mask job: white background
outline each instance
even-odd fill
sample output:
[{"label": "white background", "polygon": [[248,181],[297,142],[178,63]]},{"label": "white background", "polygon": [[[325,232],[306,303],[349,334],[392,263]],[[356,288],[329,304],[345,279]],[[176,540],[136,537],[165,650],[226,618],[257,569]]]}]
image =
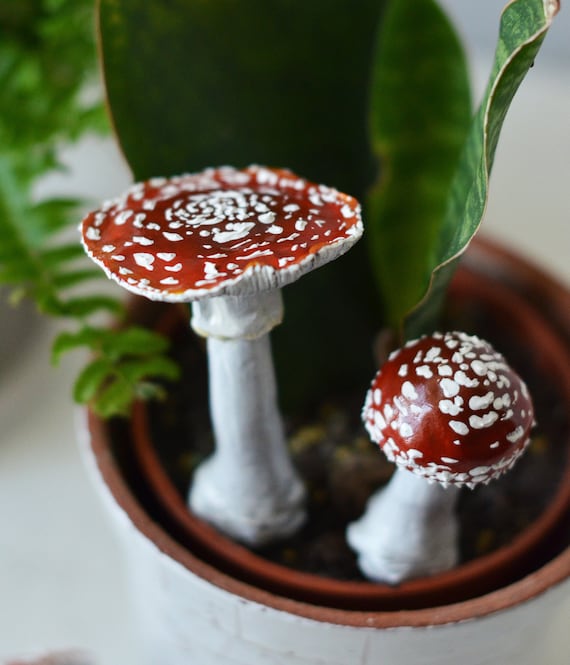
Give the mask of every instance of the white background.
[{"label": "white background", "polygon": [[[50,368],[48,350],[53,330],[31,317],[28,323],[36,330],[27,344],[10,346],[9,323],[16,320],[0,310],[0,441],[0,664],[10,656],[74,647],[90,652],[101,665],[135,665],[139,659],[123,579],[124,564],[116,541],[83,470],[76,447],[70,386],[81,359],[67,358],[60,369]],[[514,102],[499,146],[484,231],[506,241],[570,284],[569,240],[570,138],[570,10],[563,10],[547,39],[547,43]],[[90,139],[62,153],[72,168],[70,176],[49,179],[40,191],[79,194],[96,201],[119,193],[129,181],[127,172],[113,147]],[[445,2],[469,43],[472,66],[478,91],[489,66],[496,29],[501,3],[491,0]],[[551,630],[553,639],[543,665],[567,665],[570,648],[570,598]]]}]

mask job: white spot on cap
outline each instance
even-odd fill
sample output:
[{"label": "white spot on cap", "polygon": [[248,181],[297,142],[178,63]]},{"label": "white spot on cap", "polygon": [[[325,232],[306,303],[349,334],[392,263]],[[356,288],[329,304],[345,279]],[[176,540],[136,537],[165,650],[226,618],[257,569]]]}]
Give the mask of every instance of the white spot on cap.
[{"label": "white spot on cap", "polygon": [[164,261],[170,261],[177,257],[175,253],[169,253],[159,252],[156,257]]},{"label": "white spot on cap", "polygon": [[117,248],[113,245],[105,245],[102,247],[102,251],[106,253],[108,253],[112,252]]},{"label": "white spot on cap", "polygon": [[403,377],[407,376],[408,370],[408,365],[404,363],[404,364],[401,365],[398,371],[398,376]]},{"label": "white spot on cap", "polygon": [[463,422],[453,420],[448,423],[451,429],[458,434],[462,435],[466,435],[469,433],[469,429],[467,425]]},{"label": "white spot on cap", "polygon": [[439,409],[442,413],[453,416],[457,416],[462,410],[461,406],[456,404],[450,400],[441,400],[439,403]]},{"label": "white spot on cap", "polygon": [[473,388],[479,386],[479,381],[476,379],[471,379],[462,371],[457,371],[454,376],[454,379],[460,386],[464,386],[469,388]]},{"label": "white spot on cap", "polygon": [[172,277],[168,277],[161,280],[160,281],[161,284],[166,285],[174,285],[179,284],[179,280],[176,279]]},{"label": "white spot on cap", "polygon": [[374,422],[375,426],[379,428],[379,430],[382,430],[386,428],[386,423],[381,413],[375,410],[374,415]]},{"label": "white spot on cap", "polygon": [[479,396],[475,395],[469,398],[469,407],[473,410],[481,410],[486,409],[493,403],[494,397],[494,393],[490,391],[485,396]]},{"label": "white spot on cap", "polygon": [[419,450],[411,448],[407,452],[408,457],[411,459],[416,459],[421,458],[425,455]]},{"label": "white spot on cap", "polygon": [[221,231],[217,228],[213,230],[212,239],[216,242],[220,243],[234,241],[248,236],[255,225],[253,222],[237,222],[235,223],[227,223],[225,231]]},{"label": "white spot on cap", "polygon": [[114,222],[117,225],[121,225],[125,224],[128,219],[133,215],[133,211],[129,210],[126,210],[121,212],[115,217]]},{"label": "white spot on cap", "polygon": [[399,429],[400,435],[404,438],[408,438],[412,436],[413,436],[413,430],[411,426],[407,423],[406,424],[405,422],[400,424]]},{"label": "white spot on cap", "polygon": [[409,381],[405,381],[402,386],[402,395],[411,401],[414,401],[418,399],[418,394],[413,384]]},{"label": "white spot on cap", "polygon": [[154,244],[154,241],[143,236],[133,236],[133,242],[137,243],[144,246],[150,246]]},{"label": "white spot on cap", "polygon": [[524,434],[524,430],[522,426],[518,426],[514,431],[506,435],[507,440],[512,443],[516,443],[517,442],[522,438]]},{"label": "white spot on cap", "polygon": [[437,361],[441,351],[439,347],[431,347],[426,354],[425,358],[425,362],[435,362]]},{"label": "white spot on cap", "polygon": [[431,369],[428,365],[422,365],[416,368],[416,373],[417,375],[422,377],[428,379],[432,378],[433,374],[432,370]]},{"label": "white spot on cap", "polygon": [[88,227],[85,234],[88,239],[91,240],[96,241],[100,240],[101,236],[100,230],[93,227]]},{"label": "white spot on cap", "polygon": [[441,388],[445,397],[450,398],[456,396],[459,392],[460,388],[458,383],[448,378],[443,378],[440,383]]},{"label": "white spot on cap", "polygon": [[168,240],[174,242],[183,240],[183,236],[177,233],[163,232],[163,236]]},{"label": "white spot on cap", "polygon": [[137,264],[138,265],[145,268],[149,270],[153,270],[152,264],[154,263],[155,259],[154,255],[147,253],[136,253],[132,256]]},{"label": "white spot on cap", "polygon": [[474,477],[480,476],[488,474],[489,470],[490,470],[489,467],[483,466],[480,466],[476,467],[472,468],[474,469],[469,470],[469,474]]},{"label": "white spot on cap", "polygon": [[170,272],[177,272],[181,271],[183,267],[182,263],[177,263],[177,264],[170,266],[165,266],[164,269]]},{"label": "white spot on cap", "polygon": [[270,233],[276,235],[283,233],[283,227],[276,225],[272,225],[267,229],[268,233]]},{"label": "white spot on cap", "polygon": [[499,417],[497,413],[493,411],[487,413],[482,416],[474,415],[469,416],[469,423],[472,428],[477,429],[483,429],[491,426],[497,421]]},{"label": "white spot on cap", "polygon": [[261,214],[258,217],[259,222],[263,223],[264,224],[271,224],[275,221],[276,217],[276,213],[269,211],[269,212]]},{"label": "white spot on cap", "polygon": [[214,263],[207,261],[204,264],[204,273],[206,278],[209,278],[216,277],[221,274],[220,273]]},{"label": "white spot on cap", "polygon": [[474,372],[479,376],[484,376],[488,373],[489,369],[488,365],[484,362],[480,360],[473,360],[471,363],[471,367]]}]

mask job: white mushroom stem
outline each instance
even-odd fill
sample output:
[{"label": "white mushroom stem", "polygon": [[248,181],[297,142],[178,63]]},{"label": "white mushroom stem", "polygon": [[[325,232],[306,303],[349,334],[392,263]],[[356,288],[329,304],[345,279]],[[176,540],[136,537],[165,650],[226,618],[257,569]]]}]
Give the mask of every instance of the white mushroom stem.
[{"label": "white mushroom stem", "polygon": [[190,509],[201,517],[232,537],[252,545],[260,545],[288,535],[297,530],[305,518],[304,502],[305,492],[289,458],[282,423],[277,404],[277,392],[268,332],[276,323],[276,316],[282,306],[280,292],[276,290],[264,294],[256,309],[253,297],[217,297],[194,306],[192,324],[200,333],[208,336],[209,382],[211,415],[216,444],[215,453],[197,469],[189,496]]},{"label": "white mushroom stem", "polygon": [[359,567],[365,576],[376,581],[396,585],[406,580],[442,572],[455,566],[458,559],[458,547],[457,540],[458,526],[454,511],[459,491],[455,486],[443,487],[436,483],[431,483],[407,470],[398,467],[388,485],[371,497],[361,518],[347,527],[347,540],[358,556]]}]

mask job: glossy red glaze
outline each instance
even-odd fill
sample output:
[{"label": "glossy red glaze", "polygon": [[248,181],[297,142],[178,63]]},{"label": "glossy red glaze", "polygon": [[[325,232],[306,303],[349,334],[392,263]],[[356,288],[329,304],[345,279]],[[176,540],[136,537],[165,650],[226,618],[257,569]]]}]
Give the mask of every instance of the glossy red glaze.
[{"label": "glossy red glaze", "polygon": [[505,359],[486,342],[477,337],[458,332],[423,337],[410,343],[393,354],[377,374],[367,395],[363,415],[368,432],[391,461],[421,476],[446,484],[473,486],[497,477],[512,467],[527,446],[534,419],[533,405],[524,382],[508,365]]},{"label": "glossy red glaze", "polygon": [[362,230],[359,204],[355,199],[330,188],[309,182],[286,170],[253,166],[242,170],[226,167],[165,179],[154,179],[135,185],[120,198],[87,215],[82,224],[83,241],[88,254],[112,278],[131,291],[156,300],[189,301],[211,294],[241,294],[281,286],[292,281],[300,274],[343,253],[360,237]]}]

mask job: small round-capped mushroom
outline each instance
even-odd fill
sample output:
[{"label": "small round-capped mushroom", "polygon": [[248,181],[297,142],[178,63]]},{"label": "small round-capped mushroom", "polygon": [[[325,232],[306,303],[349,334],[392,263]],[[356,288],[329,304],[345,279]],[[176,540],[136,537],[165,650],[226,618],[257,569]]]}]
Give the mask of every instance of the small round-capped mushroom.
[{"label": "small round-capped mushroom", "polygon": [[526,385],[500,354],[485,341],[460,331],[427,336],[409,343],[404,348],[394,352],[375,377],[366,398],[362,416],[369,434],[391,461],[431,481],[472,487],[479,483],[487,483],[511,468],[527,446],[534,421],[534,410]]},{"label": "small round-capped mushroom", "polygon": [[359,565],[364,574],[374,580],[397,584],[405,580],[451,569],[458,561],[457,524],[454,509],[460,486],[472,488],[479,483],[487,483],[511,468],[527,447],[534,420],[533,406],[524,382],[489,343],[460,331],[423,337],[394,352],[377,373],[367,394],[363,411],[363,420],[372,439],[398,467],[389,483],[370,498],[364,514],[347,528],[347,540],[358,555]]},{"label": "small round-capped mushroom", "polygon": [[192,302],[192,328],[208,340],[210,407],[216,443],[215,454],[197,468],[188,500],[193,511],[231,536],[256,546],[291,533],[304,521],[304,489],[288,457],[283,429],[277,405],[276,388],[268,332],[282,320],[283,308],[280,288],[347,251],[362,235],[361,208],[355,199],[328,187],[309,182],[286,170],[252,166],[242,170],[226,167],[165,179],[154,179],[134,185],[126,194],[84,217],[81,236],[88,255],[125,289],[158,301]]}]

